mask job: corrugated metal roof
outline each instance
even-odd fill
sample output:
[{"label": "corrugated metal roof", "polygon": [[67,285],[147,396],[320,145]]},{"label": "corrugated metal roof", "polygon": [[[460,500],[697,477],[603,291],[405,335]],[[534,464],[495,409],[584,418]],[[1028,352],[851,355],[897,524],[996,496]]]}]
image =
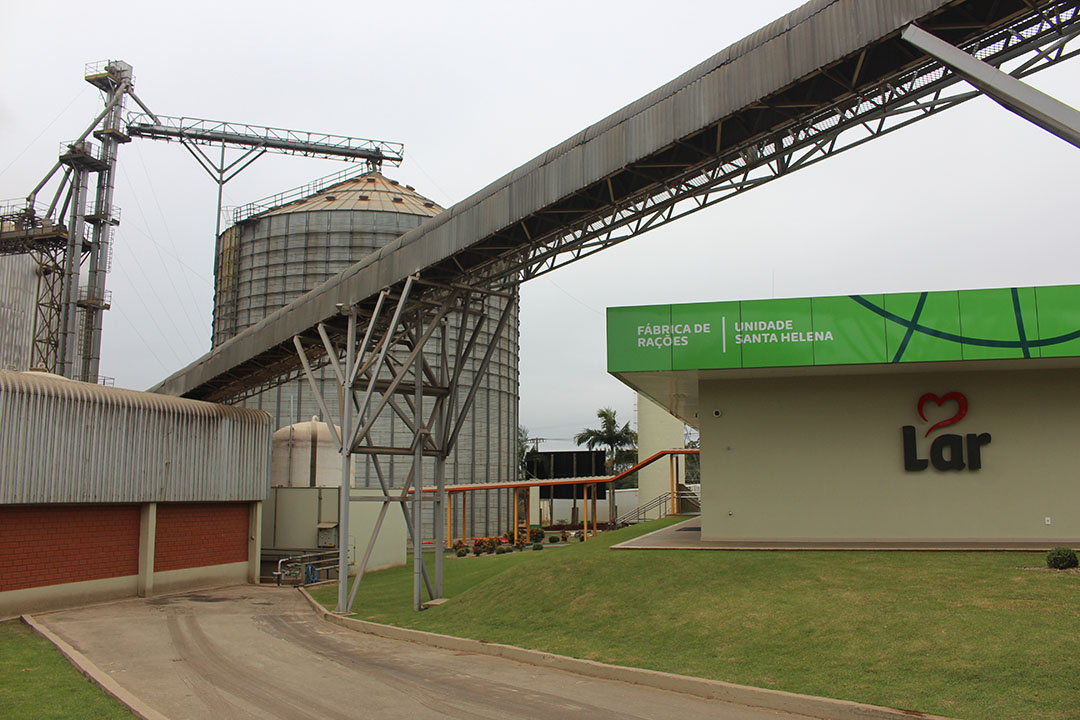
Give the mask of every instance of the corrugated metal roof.
[{"label": "corrugated metal roof", "polygon": [[269,481],[270,417],[264,412],[142,392],[105,387],[42,374],[0,371],[0,504],[65,503],[127,503],[161,501],[235,501],[264,499]]},{"label": "corrugated metal roof", "polygon": [[244,221],[249,222],[269,216],[311,211],[363,211],[394,212],[432,217],[445,210],[433,201],[419,194],[413,187],[401,184],[377,172],[370,172],[355,178],[349,179],[301,199],[270,209]]}]

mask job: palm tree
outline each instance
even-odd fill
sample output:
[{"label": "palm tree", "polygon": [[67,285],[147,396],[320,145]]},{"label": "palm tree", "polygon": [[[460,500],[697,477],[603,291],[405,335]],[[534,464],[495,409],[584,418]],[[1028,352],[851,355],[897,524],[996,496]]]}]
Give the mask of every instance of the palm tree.
[{"label": "palm tree", "polygon": [[[606,468],[609,474],[614,474],[621,455],[625,456],[627,450],[635,448],[637,439],[636,434],[630,427],[628,421],[620,428],[616,419],[616,413],[614,409],[607,407],[597,410],[597,417],[601,420],[600,427],[595,429],[587,428],[575,435],[574,440],[578,446],[585,445],[591,450],[601,447],[605,449],[606,457]],[[608,489],[609,522],[614,523],[615,506],[614,483]]]},{"label": "palm tree", "polygon": [[616,411],[608,407],[597,410],[597,416],[601,422],[600,427],[596,429],[587,428],[575,435],[574,440],[578,446],[585,445],[591,450],[601,447],[605,449],[606,457],[606,468],[608,472],[614,474],[619,450],[623,448],[633,448],[636,444],[636,434],[631,430],[628,422],[619,428],[616,417]]},{"label": "palm tree", "polygon": [[536,451],[535,447],[530,446],[530,440],[528,427],[519,424],[518,428],[517,443],[517,452],[519,479],[524,480],[527,476],[527,463],[529,455]]}]

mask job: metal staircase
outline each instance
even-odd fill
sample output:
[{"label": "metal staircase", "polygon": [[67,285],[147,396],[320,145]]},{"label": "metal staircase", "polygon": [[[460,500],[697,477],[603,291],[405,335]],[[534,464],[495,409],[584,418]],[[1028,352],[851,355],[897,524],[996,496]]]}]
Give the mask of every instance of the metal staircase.
[{"label": "metal staircase", "polygon": [[[647,519],[656,519],[666,517],[672,512],[671,492],[666,492],[617,517],[616,526],[622,525],[635,524]],[[700,514],[700,493],[686,486],[680,486],[676,496],[677,514]],[[649,514],[656,510],[656,518],[650,518]]]}]

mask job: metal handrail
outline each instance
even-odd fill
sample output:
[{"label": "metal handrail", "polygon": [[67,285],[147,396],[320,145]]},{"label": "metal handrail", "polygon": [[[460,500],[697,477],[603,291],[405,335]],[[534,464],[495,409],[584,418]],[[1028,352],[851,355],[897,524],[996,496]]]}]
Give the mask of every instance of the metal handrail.
[{"label": "metal handrail", "polygon": [[314,194],[326,188],[370,172],[368,168],[363,166],[357,167],[353,166],[317,179],[301,186],[274,194],[265,198],[232,208],[232,222],[238,223],[265,211]]},{"label": "metal handrail", "polygon": [[83,155],[97,161],[103,161],[103,147],[88,140],[77,141],[63,141],[59,143],[59,155],[62,157],[69,155]]},{"label": "metal handrail", "polygon": [[28,203],[25,199],[0,200],[0,218],[11,221],[24,221],[28,224],[39,225],[48,218],[46,217],[48,210],[47,205],[36,203]]},{"label": "metal handrail", "polygon": [[125,62],[117,60],[102,60],[84,64],[84,77],[88,78],[106,75],[110,75],[128,73],[129,78],[133,83],[134,77],[131,73],[132,66]]},{"label": "metal handrail", "polygon": [[[616,525],[640,522],[651,510],[658,510],[658,518],[666,517],[670,512],[671,491],[667,491],[630,511],[616,517]],[[690,489],[678,490],[676,496],[677,501],[688,500],[700,501],[700,494]]]},{"label": "metal handrail", "polygon": [[[301,577],[301,572],[307,572],[307,568],[314,568],[317,582],[321,579],[321,573],[325,570],[336,569],[338,564],[338,550],[332,550],[324,552],[312,553],[282,557],[278,562],[278,569],[272,573],[279,587],[283,577]],[[306,576],[303,584],[308,584]]]}]

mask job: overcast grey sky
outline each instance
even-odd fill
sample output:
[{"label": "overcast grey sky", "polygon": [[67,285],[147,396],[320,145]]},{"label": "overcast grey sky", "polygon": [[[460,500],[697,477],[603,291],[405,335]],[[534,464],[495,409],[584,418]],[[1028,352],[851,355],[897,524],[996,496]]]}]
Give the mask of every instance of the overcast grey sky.
[{"label": "overcast grey sky", "polygon": [[[144,3],[109,9],[99,4],[47,1],[4,5],[0,62],[5,69],[0,105],[0,199],[24,197],[55,161],[59,142],[76,136],[101,108],[98,92],[82,80],[84,63],[115,57],[134,65],[137,93],[156,112],[405,142],[405,164],[385,172],[447,207],[800,4],[790,0],[527,2]],[[557,439],[544,447],[558,450],[606,404],[630,420],[634,394],[604,372],[604,307],[618,305],[1079,282],[1075,214],[1079,151],[982,98],[523,285],[521,314],[521,420],[535,436]],[[105,320],[101,372],[125,387],[146,388],[209,350],[216,186],[179,145],[138,140],[121,147],[115,201],[124,211],[108,285],[115,297]],[[342,163],[267,155],[226,186],[225,204],[238,206],[343,168]],[[1080,59],[1033,76],[1029,82],[1074,106],[1080,105]]]}]

